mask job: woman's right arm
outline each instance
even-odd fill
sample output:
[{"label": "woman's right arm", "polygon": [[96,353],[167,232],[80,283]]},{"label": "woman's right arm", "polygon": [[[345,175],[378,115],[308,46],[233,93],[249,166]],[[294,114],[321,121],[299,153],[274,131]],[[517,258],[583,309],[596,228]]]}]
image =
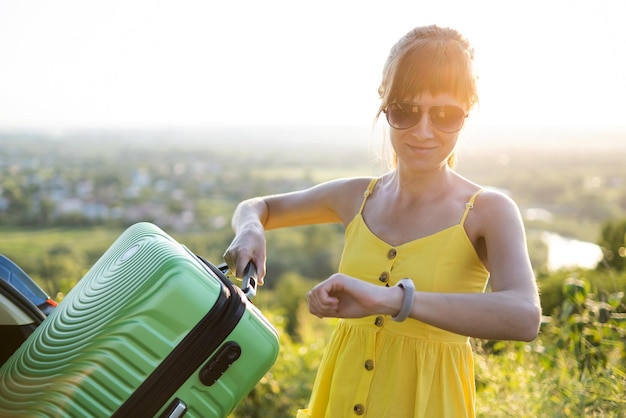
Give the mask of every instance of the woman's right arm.
[{"label": "woman's right arm", "polygon": [[265,274],[266,249],[265,242],[264,225],[268,217],[268,207],[263,197],[255,197],[241,202],[236,208],[233,214],[232,221],[232,226],[235,232],[235,237],[226,251],[224,255],[224,259],[230,270],[235,272],[235,277],[242,277],[246,265],[251,261],[255,264],[257,271],[259,285],[262,285]]},{"label": "woman's right arm", "polygon": [[342,223],[347,224],[357,212],[369,180],[368,178],[351,178],[335,180],[320,184],[304,190],[293,192],[262,197],[256,197],[241,202],[235,210],[232,219],[232,226],[235,232],[235,237],[224,255],[224,260],[239,278],[249,261],[253,261],[257,267],[260,285],[263,281],[265,270],[266,250],[264,230],[293,226],[326,223]]}]

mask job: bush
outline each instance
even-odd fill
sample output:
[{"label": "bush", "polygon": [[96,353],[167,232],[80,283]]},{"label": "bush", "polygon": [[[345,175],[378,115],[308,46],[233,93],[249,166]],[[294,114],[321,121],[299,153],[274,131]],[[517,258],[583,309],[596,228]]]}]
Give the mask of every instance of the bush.
[{"label": "bush", "polygon": [[[590,285],[590,290],[602,300],[606,299],[609,295],[618,292],[626,292],[626,271],[619,273],[613,270],[597,269],[599,270],[588,270],[577,268],[563,269],[553,273],[547,274],[539,274],[537,277],[540,290],[541,302],[544,315],[552,315],[556,310],[560,309],[565,299],[562,287],[565,280],[571,277],[580,277],[584,276]],[[618,307],[618,312],[624,312],[624,306]]]},{"label": "bush", "polygon": [[478,341],[476,360],[477,392],[477,416],[494,418],[514,416],[519,417],[626,417],[626,336],[626,316],[622,313],[624,292],[614,292],[598,300],[597,295],[590,292],[591,286],[589,281],[583,278],[571,277],[562,281],[563,303],[544,323],[538,339],[532,343],[504,342],[489,343],[490,351],[484,349],[485,342]]}]

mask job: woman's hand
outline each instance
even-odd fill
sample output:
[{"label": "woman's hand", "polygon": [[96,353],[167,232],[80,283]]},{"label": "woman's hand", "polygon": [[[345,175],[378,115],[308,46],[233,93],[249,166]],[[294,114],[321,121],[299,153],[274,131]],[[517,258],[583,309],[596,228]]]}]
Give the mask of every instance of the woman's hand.
[{"label": "woman's hand", "polygon": [[382,314],[394,315],[398,313],[402,302],[403,290],[397,287],[388,288],[374,285],[352,277],[337,273],[315,287],[307,293],[307,298],[310,312],[319,317],[359,318],[371,315]]},{"label": "woman's hand", "polygon": [[263,285],[266,272],[266,242],[263,227],[260,225],[254,228],[253,224],[247,226],[237,233],[230,245],[225,252],[223,257],[230,270],[235,273],[235,277],[239,278],[243,277],[244,271],[249,262],[253,262],[256,266],[258,278],[258,284]]}]

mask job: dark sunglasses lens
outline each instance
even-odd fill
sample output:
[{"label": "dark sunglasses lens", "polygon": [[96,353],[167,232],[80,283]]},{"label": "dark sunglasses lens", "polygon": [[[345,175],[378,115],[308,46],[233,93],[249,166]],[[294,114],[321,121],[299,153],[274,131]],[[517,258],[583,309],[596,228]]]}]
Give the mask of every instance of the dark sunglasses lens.
[{"label": "dark sunglasses lens", "polygon": [[429,114],[430,120],[433,126],[442,131],[447,132],[455,132],[461,129],[463,125],[465,117],[465,113],[464,110],[456,106],[447,105],[445,106],[437,106],[431,107]]},{"label": "dark sunglasses lens", "polygon": [[389,125],[396,129],[407,129],[417,124],[421,116],[421,113],[418,106],[404,103],[392,103],[387,108],[386,115]]}]

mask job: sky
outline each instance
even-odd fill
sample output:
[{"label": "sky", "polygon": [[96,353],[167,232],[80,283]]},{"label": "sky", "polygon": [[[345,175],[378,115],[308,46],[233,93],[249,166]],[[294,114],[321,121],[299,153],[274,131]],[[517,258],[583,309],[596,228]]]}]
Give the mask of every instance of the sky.
[{"label": "sky", "polygon": [[626,128],[626,3],[622,0],[478,0],[474,1],[264,0],[104,0],[0,0],[0,129],[145,128],[197,128],[227,125],[371,124],[378,106],[377,90],[384,61],[393,43],[415,26],[433,24],[455,27],[474,44],[479,82],[480,104],[468,121],[476,126]]}]

